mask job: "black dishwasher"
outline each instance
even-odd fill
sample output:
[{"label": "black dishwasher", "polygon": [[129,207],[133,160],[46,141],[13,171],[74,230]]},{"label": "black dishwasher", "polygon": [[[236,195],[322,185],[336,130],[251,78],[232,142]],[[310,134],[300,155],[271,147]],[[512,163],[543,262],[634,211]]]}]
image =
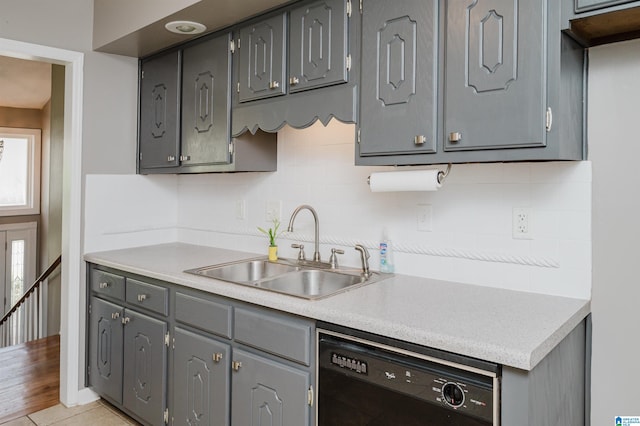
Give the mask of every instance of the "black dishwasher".
[{"label": "black dishwasher", "polygon": [[500,367],[495,364],[389,339],[381,336],[373,336],[336,326],[323,324],[318,330],[318,426],[499,426],[499,399]]}]

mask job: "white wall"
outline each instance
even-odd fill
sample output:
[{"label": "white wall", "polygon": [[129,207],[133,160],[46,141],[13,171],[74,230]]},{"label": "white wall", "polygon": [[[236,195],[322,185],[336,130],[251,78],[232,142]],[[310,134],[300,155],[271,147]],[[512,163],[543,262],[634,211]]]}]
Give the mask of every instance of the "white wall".
[{"label": "white wall", "polygon": [[592,426],[613,424],[614,416],[623,415],[640,416],[639,382],[640,378],[640,319],[638,305],[640,301],[639,258],[640,227],[638,223],[640,175],[640,40],[593,48],[590,53],[589,87],[589,156],[593,163],[593,280],[592,303],[593,339],[592,379]]},{"label": "white wall", "polygon": [[[117,248],[121,246],[143,245],[157,240],[169,217],[155,221],[148,213],[150,199],[157,213],[177,207],[177,241],[266,253],[267,241],[255,227],[270,225],[265,220],[266,201],[281,201],[283,229],[296,205],[307,203],[316,209],[320,218],[321,252],[326,261],[332,247],[343,248],[342,264],[355,266],[360,262],[352,245],[363,242],[372,252],[372,266],[377,269],[378,261],[377,244],[386,225],[394,241],[397,273],[512,289],[581,298],[590,297],[590,249],[591,164],[587,162],[455,165],[441,190],[431,193],[371,193],[365,181],[372,170],[389,170],[389,167],[354,167],[353,126],[332,121],[326,129],[318,123],[306,130],[282,129],[278,141],[278,171],[273,173],[253,173],[186,175],[154,179],[149,177],[121,176],[110,180],[110,176],[90,177],[90,197],[102,206],[87,212],[86,247]],[[304,241],[308,257],[313,253],[313,225],[309,212],[301,212],[296,221],[296,235],[280,237],[280,256],[294,257],[297,252],[289,247],[292,242]],[[512,235],[512,211],[513,207],[529,207],[532,212],[533,240],[513,240]],[[417,204],[432,205],[432,232],[417,232]],[[131,223],[136,225],[142,217],[152,220],[133,233],[134,226],[123,225],[118,215],[110,214],[116,206],[126,206]],[[156,193],[159,182],[166,184],[165,207],[159,206],[157,196],[145,196],[145,203],[129,203],[141,194]],[[244,221],[236,218],[236,201],[245,202],[247,215]],[[169,189],[176,185],[172,199]],[[90,220],[93,213],[100,219]]]}]

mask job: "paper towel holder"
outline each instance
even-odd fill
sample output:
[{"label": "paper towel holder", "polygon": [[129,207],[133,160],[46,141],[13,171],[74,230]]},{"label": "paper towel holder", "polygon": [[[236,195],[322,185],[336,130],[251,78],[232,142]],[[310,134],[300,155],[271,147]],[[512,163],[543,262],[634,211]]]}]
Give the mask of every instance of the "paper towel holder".
[{"label": "paper towel holder", "polygon": [[[437,175],[437,180],[439,184],[442,184],[450,172],[452,168],[452,163],[448,163],[447,167],[445,171],[439,171]],[[367,176],[367,184],[370,185],[371,176]]]}]

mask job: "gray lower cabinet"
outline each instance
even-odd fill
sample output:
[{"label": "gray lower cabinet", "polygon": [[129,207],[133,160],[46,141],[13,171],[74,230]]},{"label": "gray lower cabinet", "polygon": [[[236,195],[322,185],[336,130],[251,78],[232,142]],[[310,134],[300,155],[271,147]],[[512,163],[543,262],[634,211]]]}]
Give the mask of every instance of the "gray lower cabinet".
[{"label": "gray lower cabinet", "polygon": [[251,426],[270,425],[277,426],[300,425],[310,425],[310,406],[309,402],[310,374],[304,371],[241,349],[234,349],[233,357],[232,392],[232,426]]},{"label": "gray lower cabinet", "polygon": [[218,426],[229,425],[230,417],[229,400],[230,394],[231,348],[228,344],[176,327],[174,331],[173,369],[172,384],[173,389],[172,406],[173,425],[213,425]]},{"label": "gray lower cabinet", "polygon": [[167,361],[167,347],[165,343],[165,337],[167,333],[167,323],[125,308],[124,319],[124,349],[123,406],[149,424],[158,425],[164,423],[164,410],[166,406]]},{"label": "gray lower cabinet", "polygon": [[311,426],[315,420],[314,396],[315,370],[315,323],[310,320],[171,284],[107,268],[89,265],[88,278],[90,323],[88,333],[88,384],[97,393],[145,425],[258,426],[267,424],[277,426]]},{"label": "gray lower cabinet", "polygon": [[125,311],[122,307],[96,297],[91,297],[89,357],[89,372],[92,386],[96,392],[107,397],[117,403],[122,403],[123,357],[123,329],[121,320]]}]

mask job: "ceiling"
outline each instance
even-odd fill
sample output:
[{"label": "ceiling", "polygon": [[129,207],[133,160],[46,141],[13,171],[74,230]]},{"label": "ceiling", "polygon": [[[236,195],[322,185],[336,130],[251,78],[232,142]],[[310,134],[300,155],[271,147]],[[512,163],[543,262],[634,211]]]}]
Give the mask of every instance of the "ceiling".
[{"label": "ceiling", "polygon": [[0,56],[0,107],[28,108],[37,109],[42,109],[49,100],[51,96],[51,64],[42,62],[26,60]]}]

